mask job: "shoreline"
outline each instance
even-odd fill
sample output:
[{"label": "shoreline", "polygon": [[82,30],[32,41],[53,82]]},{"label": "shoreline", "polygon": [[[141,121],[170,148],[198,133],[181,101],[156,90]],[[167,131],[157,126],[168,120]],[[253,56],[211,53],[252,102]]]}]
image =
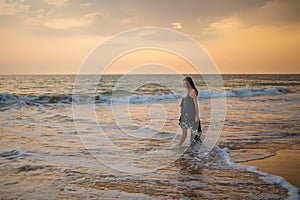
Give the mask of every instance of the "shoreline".
[{"label": "shoreline", "polygon": [[274,156],[267,157],[267,158],[248,161],[242,162],[237,162],[237,164],[239,164],[253,166],[257,167],[259,171],[268,173],[274,175],[280,176],[285,179],[285,180],[299,189],[300,189],[300,175],[299,177],[300,171],[300,150],[294,150],[284,149],[282,150],[278,150]]}]

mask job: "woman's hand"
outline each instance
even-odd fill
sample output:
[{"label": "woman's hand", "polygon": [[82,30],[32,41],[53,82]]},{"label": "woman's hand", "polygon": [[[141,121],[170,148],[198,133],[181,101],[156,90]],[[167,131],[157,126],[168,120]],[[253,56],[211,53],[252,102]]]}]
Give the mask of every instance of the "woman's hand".
[{"label": "woman's hand", "polygon": [[200,117],[196,115],[195,118],[195,122],[197,122],[201,119],[198,118]]}]

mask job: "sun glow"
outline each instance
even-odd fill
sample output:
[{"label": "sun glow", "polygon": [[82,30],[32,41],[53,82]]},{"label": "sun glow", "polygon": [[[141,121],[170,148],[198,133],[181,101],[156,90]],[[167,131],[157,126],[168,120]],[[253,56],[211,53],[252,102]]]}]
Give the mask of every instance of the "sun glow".
[{"label": "sun glow", "polygon": [[182,24],[179,22],[176,22],[172,23],[173,30],[174,29],[178,30],[182,28]]}]

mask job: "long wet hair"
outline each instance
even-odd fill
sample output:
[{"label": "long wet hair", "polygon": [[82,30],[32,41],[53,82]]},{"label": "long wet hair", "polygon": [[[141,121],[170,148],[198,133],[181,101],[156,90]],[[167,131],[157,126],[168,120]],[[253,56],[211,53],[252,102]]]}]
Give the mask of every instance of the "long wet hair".
[{"label": "long wet hair", "polygon": [[194,83],[191,77],[186,77],[182,80],[188,81],[187,82],[188,89],[195,89],[196,90],[196,94],[198,97],[198,92],[197,88],[196,88]]}]

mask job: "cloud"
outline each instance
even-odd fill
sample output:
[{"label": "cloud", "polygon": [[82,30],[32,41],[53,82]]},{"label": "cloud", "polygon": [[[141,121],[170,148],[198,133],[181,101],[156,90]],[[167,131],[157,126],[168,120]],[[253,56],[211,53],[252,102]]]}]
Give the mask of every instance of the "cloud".
[{"label": "cloud", "polygon": [[7,2],[2,0],[1,2],[0,0],[0,16],[15,15],[23,15],[28,12],[29,8],[29,6],[24,4],[21,4],[17,2],[13,1],[11,3],[7,3]]},{"label": "cloud", "polygon": [[129,24],[136,23],[138,21],[137,17],[128,17],[130,18],[125,18],[120,20],[121,23],[124,24]]},{"label": "cloud", "polygon": [[[83,33],[110,35],[128,29],[146,26],[169,27],[174,22],[180,22],[185,25],[185,29],[192,34],[200,31],[211,23],[219,20],[237,10],[246,10],[264,5],[265,0],[242,1],[236,0],[220,1],[214,0],[210,1],[200,0],[190,0],[186,3],[181,0],[164,0],[160,1],[138,0],[116,0],[112,1],[108,0],[91,1],[75,0],[71,1],[65,0],[44,0],[38,1],[25,0],[21,1],[4,1],[1,6],[2,13],[9,13],[13,15],[19,16],[20,12],[24,14],[22,18],[28,29],[33,28],[33,30],[45,28],[54,28],[68,31],[71,27],[84,28]],[[94,13],[98,13],[97,17],[93,20],[82,17],[91,15]],[[198,22],[197,19],[201,19],[201,23]],[[87,23],[89,26],[82,25]],[[80,22],[76,23],[77,19]]]},{"label": "cloud", "polygon": [[79,5],[84,8],[89,7],[93,4],[90,2],[83,2],[85,3],[80,3]]},{"label": "cloud", "polygon": [[[63,35],[75,33],[109,36],[128,29],[153,26],[167,28],[174,28],[175,26],[171,24],[175,22],[179,23],[175,28],[197,39],[204,39],[207,37],[212,37],[214,31],[243,25],[248,26],[259,24],[272,24],[276,25],[294,22],[299,22],[300,16],[298,9],[300,6],[300,1],[296,0],[289,0],[285,1],[277,0],[254,0],[250,1],[230,0],[223,1],[213,0],[209,1],[203,0],[190,0],[186,3],[181,0],[164,0],[160,1],[138,0],[129,0],[125,1],[119,0],[101,0],[97,1],[89,0],[44,0],[38,1],[24,0],[22,1],[0,1],[0,9],[2,17],[5,15],[15,16],[19,18],[19,22],[23,22],[27,29],[40,34],[47,34],[47,32],[54,34]],[[181,29],[183,23],[185,29]],[[60,30],[58,33],[52,30]]]},{"label": "cloud", "polygon": [[208,27],[204,29],[204,32],[209,33],[219,32],[223,32],[225,30],[230,30],[237,29],[243,26],[242,22],[238,19],[234,17],[227,17],[229,18],[222,19],[218,21],[211,23]]},{"label": "cloud", "polygon": [[240,19],[247,23],[248,26],[265,24],[266,25],[275,25],[273,26],[284,25],[294,23],[299,23],[300,21],[300,14],[299,10],[300,6],[300,1],[296,0],[288,0],[284,1],[278,0],[271,0],[273,1],[268,1],[264,4],[254,9],[247,10],[242,12],[243,11],[237,11],[234,13],[235,17]]},{"label": "cloud", "polygon": [[67,6],[69,2],[69,0],[43,0],[45,3],[56,6],[57,7],[67,7]]},{"label": "cloud", "polygon": [[53,29],[59,29],[64,30],[81,27],[85,27],[90,25],[94,22],[96,15],[97,17],[97,13],[91,13],[79,18],[80,17],[75,18],[73,17],[57,18],[48,20],[44,22],[43,23],[44,26]]}]

